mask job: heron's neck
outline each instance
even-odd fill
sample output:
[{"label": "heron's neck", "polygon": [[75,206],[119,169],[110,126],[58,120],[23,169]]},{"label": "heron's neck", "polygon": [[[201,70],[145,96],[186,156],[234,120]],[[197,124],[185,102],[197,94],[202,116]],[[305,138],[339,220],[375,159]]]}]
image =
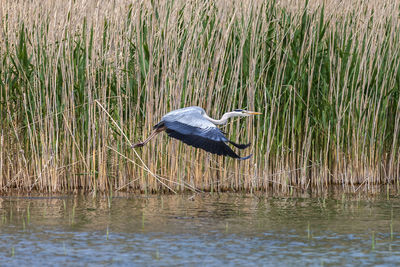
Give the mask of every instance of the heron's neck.
[{"label": "heron's neck", "polygon": [[237,116],[241,116],[240,115],[234,112],[227,112],[229,113],[225,113],[221,118],[222,119],[217,120],[210,117],[206,114],[204,114],[205,119],[206,118],[213,123],[217,125],[222,125],[226,124],[229,118]]}]

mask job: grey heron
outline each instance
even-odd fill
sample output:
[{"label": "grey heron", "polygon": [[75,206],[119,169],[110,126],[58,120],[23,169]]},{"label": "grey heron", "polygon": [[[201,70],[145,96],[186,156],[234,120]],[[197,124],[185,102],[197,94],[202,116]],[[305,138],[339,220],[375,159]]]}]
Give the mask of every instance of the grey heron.
[{"label": "grey heron", "polygon": [[133,148],[143,146],[159,133],[165,131],[169,136],[180,140],[185,143],[194,147],[203,149],[214,154],[226,156],[243,160],[251,157],[251,155],[245,157],[241,157],[234,152],[227,144],[227,142],[240,149],[246,148],[251,144],[237,144],[225,137],[224,134],[216,125],[221,125],[226,124],[229,118],[238,116],[243,117],[260,114],[262,113],[238,109],[225,113],[220,120],[213,119],[208,116],[203,108],[196,106],[192,106],[172,111],[163,116],[160,122],[153,127],[154,130],[148,138],[142,142],[132,145]]}]

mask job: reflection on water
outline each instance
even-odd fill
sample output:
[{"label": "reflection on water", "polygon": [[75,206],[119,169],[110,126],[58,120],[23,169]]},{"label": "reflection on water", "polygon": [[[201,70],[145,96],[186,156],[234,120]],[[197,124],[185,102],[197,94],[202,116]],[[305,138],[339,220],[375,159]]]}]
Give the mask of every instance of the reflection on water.
[{"label": "reflection on water", "polygon": [[400,199],[396,197],[351,198],[347,197],[319,198],[262,198],[249,195],[222,194],[218,195],[198,195],[190,201],[187,196],[125,196],[103,197],[77,196],[47,197],[0,197],[0,255],[1,265],[32,264],[65,264],[74,265],[111,264],[115,265],[133,263],[151,265],[183,264],[188,265],[252,264],[257,265],[338,265],[395,264],[400,262]]}]

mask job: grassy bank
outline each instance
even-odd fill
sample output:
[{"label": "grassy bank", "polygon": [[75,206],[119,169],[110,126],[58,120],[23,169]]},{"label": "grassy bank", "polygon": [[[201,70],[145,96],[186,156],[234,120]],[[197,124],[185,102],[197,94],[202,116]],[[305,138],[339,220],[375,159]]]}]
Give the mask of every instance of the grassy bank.
[{"label": "grassy bank", "polygon": [[[390,1],[346,1],[325,6],[315,1],[311,4],[294,1],[234,1],[228,4],[223,1],[140,1],[77,1],[7,1],[1,6],[0,59],[0,189],[56,191],[82,189],[90,191],[124,190],[159,191],[192,189],[211,190],[256,190],[273,187],[279,190],[289,190],[294,187],[320,190],[332,183],[356,189],[361,185],[399,183],[400,63],[400,32],[399,5]],[[252,119],[234,120],[223,129],[233,141],[244,143],[251,140],[253,157],[245,162],[208,154],[161,135],[139,150],[133,151],[118,126],[132,143],[149,134],[153,125],[168,111],[191,105],[202,106],[210,116],[219,118],[226,111],[243,107],[262,112],[262,116]]]}]

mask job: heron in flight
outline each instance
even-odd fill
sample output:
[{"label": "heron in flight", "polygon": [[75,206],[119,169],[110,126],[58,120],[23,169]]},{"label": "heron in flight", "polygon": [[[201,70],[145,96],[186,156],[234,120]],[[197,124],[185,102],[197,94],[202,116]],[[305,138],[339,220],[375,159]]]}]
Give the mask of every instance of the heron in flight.
[{"label": "heron in flight", "polygon": [[132,145],[133,148],[143,146],[159,133],[165,131],[169,136],[180,140],[185,143],[194,147],[203,149],[214,154],[226,156],[243,160],[250,158],[252,156],[241,157],[234,152],[227,144],[227,142],[238,148],[243,149],[247,148],[250,144],[237,144],[226,138],[221,130],[215,125],[222,125],[226,124],[229,118],[238,116],[243,117],[260,114],[262,113],[238,109],[224,114],[220,120],[213,119],[208,116],[203,108],[195,106],[175,110],[170,112],[163,116],[160,122],[154,126],[154,130],[148,138],[142,142]]}]

